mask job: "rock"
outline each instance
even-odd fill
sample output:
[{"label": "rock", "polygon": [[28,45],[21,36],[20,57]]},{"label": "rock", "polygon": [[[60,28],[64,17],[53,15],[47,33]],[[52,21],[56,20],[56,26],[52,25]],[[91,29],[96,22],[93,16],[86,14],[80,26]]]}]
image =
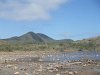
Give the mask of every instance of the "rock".
[{"label": "rock", "polygon": [[84,64],[83,67],[86,67],[87,65],[88,64]]},{"label": "rock", "polygon": [[61,74],[57,74],[55,75],[59,75]]},{"label": "rock", "polygon": [[31,75],[29,73],[25,73],[25,75]]},{"label": "rock", "polygon": [[77,74],[79,72],[75,71],[74,70],[74,74]]},{"label": "rock", "polygon": [[40,65],[38,70],[39,72],[43,71],[43,69],[42,65]]},{"label": "rock", "polygon": [[75,73],[71,72],[68,72],[69,75],[73,75]]},{"label": "rock", "polygon": [[8,65],[5,67],[9,68],[13,67],[13,65]]},{"label": "rock", "polygon": [[14,71],[15,70],[19,68],[16,66],[13,67]]},{"label": "rock", "polygon": [[20,70],[24,71],[28,70],[28,68],[21,68]]},{"label": "rock", "polygon": [[19,75],[19,72],[15,72],[14,75]]}]

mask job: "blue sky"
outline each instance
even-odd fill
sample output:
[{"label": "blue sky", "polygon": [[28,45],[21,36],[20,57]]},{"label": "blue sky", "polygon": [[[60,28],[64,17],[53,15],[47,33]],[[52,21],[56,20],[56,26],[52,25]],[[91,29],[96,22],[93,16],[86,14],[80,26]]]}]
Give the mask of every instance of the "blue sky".
[{"label": "blue sky", "polygon": [[0,38],[8,38],[14,36],[19,36],[30,31],[32,31],[36,33],[43,33],[55,39],[72,39],[76,40],[81,39],[88,38],[100,35],[100,0],[37,0],[39,1],[35,0],[0,0]]}]

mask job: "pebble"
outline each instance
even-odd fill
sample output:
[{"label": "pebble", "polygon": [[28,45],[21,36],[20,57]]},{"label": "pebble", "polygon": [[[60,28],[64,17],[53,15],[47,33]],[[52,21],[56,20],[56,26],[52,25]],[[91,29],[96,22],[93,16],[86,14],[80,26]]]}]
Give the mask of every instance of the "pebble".
[{"label": "pebble", "polygon": [[31,75],[29,73],[25,73],[25,75]]},{"label": "pebble", "polygon": [[8,65],[5,67],[10,68],[14,65]]},{"label": "pebble", "polygon": [[73,72],[68,72],[69,75],[73,75]]},{"label": "pebble", "polygon": [[55,75],[59,75],[61,74],[57,74]]},{"label": "pebble", "polygon": [[13,67],[14,71],[15,70],[19,68],[16,66]]},{"label": "pebble", "polygon": [[14,75],[19,75],[19,72],[15,72]]},{"label": "pebble", "polygon": [[79,72],[75,71],[74,70],[74,74],[77,74]]}]

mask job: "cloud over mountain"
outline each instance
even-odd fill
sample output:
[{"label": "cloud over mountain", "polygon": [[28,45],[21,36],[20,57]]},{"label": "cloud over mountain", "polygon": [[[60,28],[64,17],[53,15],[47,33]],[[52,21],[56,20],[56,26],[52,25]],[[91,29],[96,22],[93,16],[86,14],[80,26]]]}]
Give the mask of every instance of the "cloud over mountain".
[{"label": "cloud over mountain", "polygon": [[0,0],[0,18],[8,19],[19,20],[46,20],[50,18],[51,16],[50,17],[50,12],[51,12],[57,9],[64,3],[68,1],[69,0]]}]

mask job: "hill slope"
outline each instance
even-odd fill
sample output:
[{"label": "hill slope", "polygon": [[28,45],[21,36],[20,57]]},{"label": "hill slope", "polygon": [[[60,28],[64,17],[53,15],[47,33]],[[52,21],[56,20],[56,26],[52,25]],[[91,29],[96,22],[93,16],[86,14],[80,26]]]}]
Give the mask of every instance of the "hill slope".
[{"label": "hill slope", "polygon": [[46,35],[41,33],[37,33],[38,36],[45,42],[54,42],[55,40],[51,38]]},{"label": "hill slope", "polygon": [[3,41],[5,40],[0,40],[0,45],[7,45],[8,43],[9,42]]},{"label": "hill slope", "polygon": [[90,50],[88,49],[93,50],[100,50],[100,36],[97,37],[85,39],[78,41],[77,41],[76,45],[77,43],[79,47],[85,49]]}]

